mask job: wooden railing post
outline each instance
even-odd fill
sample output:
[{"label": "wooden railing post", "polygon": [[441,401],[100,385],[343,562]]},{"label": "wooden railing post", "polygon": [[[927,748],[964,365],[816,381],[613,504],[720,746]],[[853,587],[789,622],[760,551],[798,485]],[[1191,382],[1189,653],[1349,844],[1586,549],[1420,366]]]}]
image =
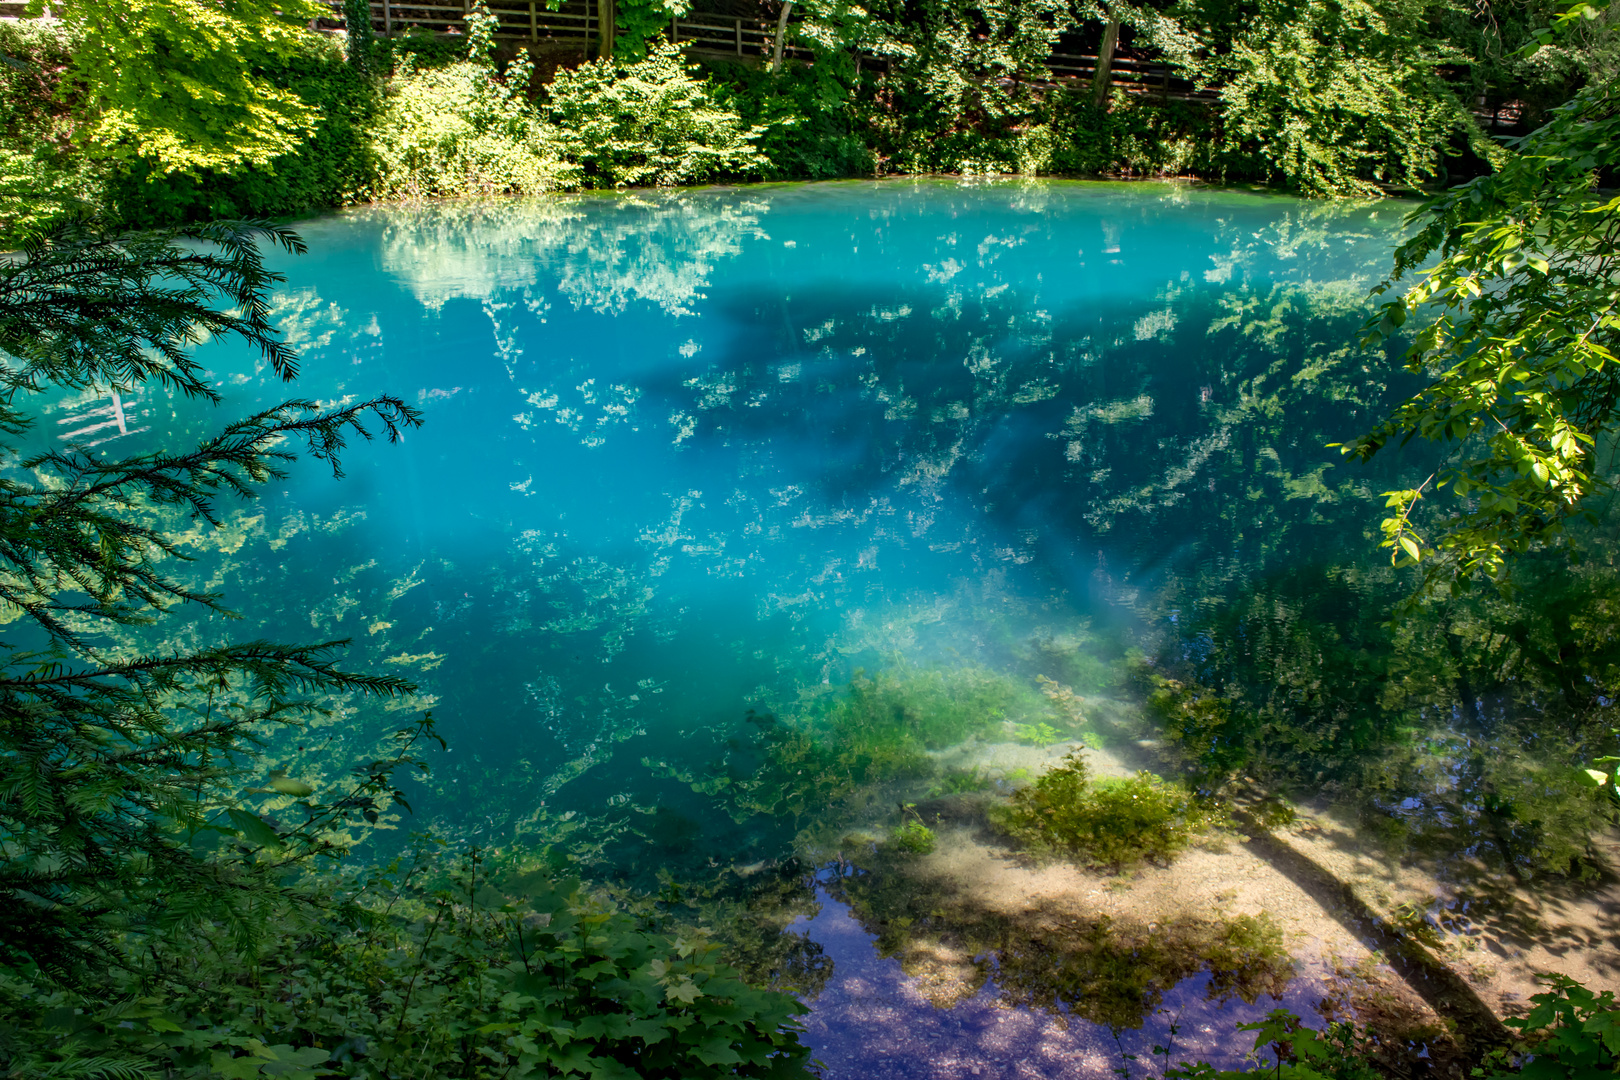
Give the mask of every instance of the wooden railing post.
[{"label": "wooden railing post", "polygon": [[538,28],[537,19],[537,13],[535,0],[529,0],[530,30],[531,41],[536,41]]},{"label": "wooden railing post", "polygon": [[616,32],[616,13],[614,0],[597,0],[597,28],[599,36],[598,59],[612,59]]},{"label": "wooden railing post", "polygon": [[383,11],[384,33],[384,37],[392,37],[391,5],[390,0],[383,0]]}]

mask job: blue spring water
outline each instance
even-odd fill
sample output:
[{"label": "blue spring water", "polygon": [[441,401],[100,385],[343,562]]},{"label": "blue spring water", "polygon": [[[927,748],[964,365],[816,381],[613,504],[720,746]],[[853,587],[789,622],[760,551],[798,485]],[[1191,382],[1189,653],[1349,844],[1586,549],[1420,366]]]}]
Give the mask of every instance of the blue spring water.
[{"label": "blue spring water", "polygon": [[[1396,392],[1351,347],[1396,237],[1403,206],[1326,204],[1174,184],[910,180],[654,192],[360,210],[300,224],[309,254],[271,260],[288,277],[274,316],[302,355],[302,377],[289,389],[236,343],[209,345],[201,354],[226,389],[217,412],[148,391],[121,403],[118,418],[85,399],[62,403],[55,432],[95,431],[130,450],[296,395],[331,402],[391,392],[422,408],[427,423],[398,446],[353,447],[341,482],[307,461],[234,520],[239,546],[202,559],[249,621],[206,631],[295,640],[354,637],[350,665],[414,677],[451,745],[420,811],[496,839],[529,822],[658,798],[642,757],[697,768],[702,730],[738,728],[747,708],[787,709],[885,665],[1011,667],[1020,641],[1071,631],[1133,634],[1173,625],[1202,589],[1310,556],[1325,535],[1371,522],[1393,469],[1353,479],[1323,444],[1358,434]],[[758,836],[720,832],[675,843],[724,860]],[[352,701],[345,722],[386,728],[394,716]]]}]

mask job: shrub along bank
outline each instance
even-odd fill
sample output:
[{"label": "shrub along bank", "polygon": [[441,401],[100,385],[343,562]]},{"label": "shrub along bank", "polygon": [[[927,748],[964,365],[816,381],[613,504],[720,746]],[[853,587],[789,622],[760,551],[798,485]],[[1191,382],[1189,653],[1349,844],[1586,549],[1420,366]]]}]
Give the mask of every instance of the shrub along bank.
[{"label": "shrub along bank", "polygon": [[[348,56],[342,38],[280,28],[271,45],[236,42],[247,105],[232,105],[222,89],[216,117],[135,116],[77,42],[103,32],[93,17],[104,0],[72,0],[64,21],[0,23],[0,232],[9,238],[74,206],[92,205],[138,227],[231,217],[287,217],[371,199],[530,192],[584,187],[945,172],[1099,176],[1194,176],[1221,182],[1274,182],[1306,194],[1365,195],[1435,183],[1502,153],[1468,113],[1477,101],[1516,100],[1531,119],[1617,67],[1608,14],[1594,9],[1577,33],[1542,42],[1554,8],[1533,2],[1504,19],[1438,0],[1343,4],[1317,0],[1284,4],[1191,0],[1122,14],[1124,39],[1165,58],[1190,84],[1219,87],[1218,101],[1185,101],[1053,81],[1046,60],[1059,42],[1087,41],[1101,25],[1090,5],[1034,0],[1002,5],[805,4],[794,34],[814,59],[775,71],[728,62],[690,63],[658,39],[625,34],[619,62],[593,61],[541,84],[526,53],[498,66],[491,45],[492,19],[474,14],[461,41],[423,35],[368,42]],[[259,97],[281,108],[270,135],[234,148],[228,133],[249,128]],[[216,147],[179,153],[193,130],[224,131]],[[271,25],[283,14],[255,0],[261,22]],[[124,67],[162,65],[130,56]],[[141,136],[137,120],[164,131]]]}]

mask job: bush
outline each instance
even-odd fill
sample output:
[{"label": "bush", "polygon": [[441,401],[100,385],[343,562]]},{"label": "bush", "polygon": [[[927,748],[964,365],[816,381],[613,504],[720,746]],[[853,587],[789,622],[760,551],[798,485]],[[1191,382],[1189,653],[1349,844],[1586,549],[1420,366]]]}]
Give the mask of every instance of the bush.
[{"label": "bush", "polygon": [[660,42],[643,61],[619,68],[610,60],[597,60],[574,70],[559,70],[548,91],[550,116],[557,149],[564,158],[581,166],[591,186],[676,185],[758,173],[765,160],[754,145],[760,130],[746,128],[735,110],[719,103],[709,85],[692,76],[677,46]]},{"label": "bush", "polygon": [[558,159],[541,116],[525,96],[533,69],[526,53],[520,53],[503,77],[497,73],[489,52],[488,27],[474,14],[466,60],[420,71],[408,54],[387,87],[384,104],[370,140],[378,175],[368,194],[375,198],[418,198],[504,194],[532,194],[574,185],[577,171]]},{"label": "bush", "polygon": [[718,961],[718,946],[700,937],[667,935],[590,897],[577,881],[543,870],[492,876],[477,851],[452,861],[427,844],[386,871],[363,880],[317,875],[300,893],[302,911],[273,921],[257,949],[246,950],[217,928],[157,942],[155,956],[184,977],[165,979],[119,967],[91,992],[54,985],[23,968],[0,968],[0,1069],[8,1076],[62,1075],[266,1078],[333,1076],[372,1079],[411,1074],[448,1078],[562,1074],[659,1078],[804,1077],[808,1050],[798,1042],[795,1015],[805,1008],[786,994],[752,989]]},{"label": "bush", "polygon": [[73,43],[69,33],[57,23],[41,21],[0,22],[0,53],[17,63],[0,65],[0,250],[14,246],[26,231],[39,229],[64,211],[99,200],[104,177],[92,164],[70,154],[69,140],[73,127],[68,108],[59,93]]},{"label": "bush", "polygon": [[229,174],[205,169],[194,174],[164,173],[147,161],[130,161],[109,180],[108,203],[119,218],[134,227],[162,227],[180,223],[238,217],[277,218],[309,215],[357,201],[375,182],[377,165],[368,131],[376,121],[381,102],[375,85],[348,65],[336,40],[312,37],[306,49],[274,62],[264,73],[267,81],[293,91],[319,118],[315,132],[296,153],[282,154],[263,167],[245,167]]},{"label": "bush", "polygon": [[1008,806],[995,814],[998,825],[1014,837],[1039,848],[1053,848],[1082,857],[1090,864],[1119,868],[1146,860],[1166,864],[1214,821],[1215,814],[1197,804],[1187,790],[1144,771],[1133,778],[1090,781],[1084,757],[1073,752],[1033,784],[1014,793]]}]

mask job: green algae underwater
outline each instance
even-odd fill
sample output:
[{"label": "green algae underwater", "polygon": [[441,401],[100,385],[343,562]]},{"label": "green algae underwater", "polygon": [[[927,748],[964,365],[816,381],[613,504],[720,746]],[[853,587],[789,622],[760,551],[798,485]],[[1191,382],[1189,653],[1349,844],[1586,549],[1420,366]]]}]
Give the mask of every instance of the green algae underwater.
[{"label": "green algae underwater", "polygon": [[[1282,1003],[1314,1023],[1355,1018],[1377,1034],[1367,1051],[1392,1074],[1455,1074],[1551,967],[1599,988],[1620,985],[1614,821],[1575,766],[1614,750],[1616,547],[1608,508],[1565,551],[1527,560],[1519,589],[1404,603],[1410,586],[1375,548],[1381,494],[1433,469],[1434,451],[1415,445],[1364,466],[1341,463],[1326,445],[1355,436],[1415,387],[1389,346],[1355,345],[1408,207],[1398,203],[1330,204],[1172,184],[911,180],[774,186],[374,208],[303,223],[310,254],[285,261],[275,318],[302,357],[301,393],[327,401],[387,390],[422,405],[429,422],[402,445],[351,454],[342,481],[299,467],[280,492],[234,510],[220,532],[190,526],[191,576],[246,614],[229,633],[280,640],[351,638],[349,666],[410,676],[419,693],[384,704],[333,700],[331,717],[272,748],[278,767],[319,786],[420,710],[431,709],[450,748],[362,849],[384,854],[429,828],[513,871],[553,865],[715,936],[748,979],[799,993],[811,1007],[806,1036],[831,1077],[1146,1075],[1175,1059],[1240,1064],[1251,1042],[1235,1028]],[[89,393],[55,402],[52,435],[139,450],[210,428],[214,413],[151,388],[116,405]],[[279,400],[281,387],[242,350],[211,343],[201,355],[227,388],[222,416]],[[193,643],[225,631],[204,613],[167,631]]]}]

